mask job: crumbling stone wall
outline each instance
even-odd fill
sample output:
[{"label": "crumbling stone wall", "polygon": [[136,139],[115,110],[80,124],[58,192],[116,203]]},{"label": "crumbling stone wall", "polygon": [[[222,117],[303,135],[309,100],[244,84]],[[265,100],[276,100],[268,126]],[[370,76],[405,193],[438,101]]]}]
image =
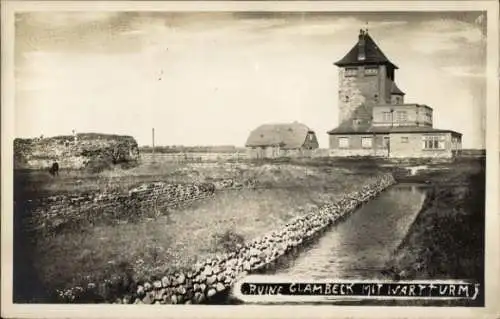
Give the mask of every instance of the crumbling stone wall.
[{"label": "crumbling stone wall", "polygon": [[170,184],[162,182],[156,182],[141,185],[124,194],[119,192],[99,193],[85,193],[67,196],[68,195],[53,196],[28,202],[21,211],[24,211],[23,227],[25,231],[37,231],[41,233],[49,234],[82,223],[94,223],[104,220],[115,222],[139,218],[154,217],[160,209],[181,205],[213,195],[215,191],[215,186],[209,183],[199,184]]},{"label": "crumbling stone wall", "polygon": [[58,162],[61,169],[80,169],[96,163],[103,162],[113,164],[128,162],[135,162],[139,160],[139,150],[138,145],[134,138],[130,136],[112,135],[92,133],[84,133],[73,136],[59,136],[47,138],[24,139],[18,138],[14,140],[14,168],[19,169],[44,169],[50,166],[55,159]]},{"label": "crumbling stone wall", "polygon": [[386,188],[396,182],[391,174],[386,174],[379,177],[377,181],[364,187],[359,191],[347,194],[338,202],[325,205],[305,215],[295,218],[281,229],[274,231],[244,245],[239,245],[236,251],[210,259],[196,263],[190,272],[176,272],[151,281],[134,283],[124,286],[120,278],[111,279],[101,283],[90,283],[85,287],[79,287],[57,292],[61,302],[93,302],[97,300],[102,300],[109,302],[132,304],[195,304],[208,303],[212,300],[228,292],[233,284],[241,277],[253,272],[261,271],[267,267],[273,267],[278,259],[294,251],[327,230],[329,226],[355,210],[363,203],[373,198]]}]

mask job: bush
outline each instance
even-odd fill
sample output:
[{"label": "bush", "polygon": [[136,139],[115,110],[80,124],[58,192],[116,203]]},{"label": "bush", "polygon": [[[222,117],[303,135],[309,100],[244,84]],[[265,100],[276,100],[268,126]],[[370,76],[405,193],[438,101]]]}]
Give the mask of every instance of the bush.
[{"label": "bush", "polygon": [[221,234],[219,233],[214,235],[215,242],[216,246],[221,247],[226,253],[232,252],[236,250],[238,245],[243,245],[245,242],[245,238],[241,235],[237,233],[236,233],[232,230],[226,230],[225,232]]}]

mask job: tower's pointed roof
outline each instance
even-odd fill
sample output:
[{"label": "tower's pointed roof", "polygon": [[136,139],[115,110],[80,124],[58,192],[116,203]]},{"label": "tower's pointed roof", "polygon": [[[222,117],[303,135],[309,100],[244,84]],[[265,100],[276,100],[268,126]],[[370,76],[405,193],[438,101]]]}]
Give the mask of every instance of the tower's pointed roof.
[{"label": "tower's pointed roof", "polygon": [[390,65],[395,69],[399,68],[391,62],[384,54],[368,33],[368,30],[360,30],[358,41],[354,47],[340,60],[334,63],[337,66],[361,65],[366,64],[386,64]]}]

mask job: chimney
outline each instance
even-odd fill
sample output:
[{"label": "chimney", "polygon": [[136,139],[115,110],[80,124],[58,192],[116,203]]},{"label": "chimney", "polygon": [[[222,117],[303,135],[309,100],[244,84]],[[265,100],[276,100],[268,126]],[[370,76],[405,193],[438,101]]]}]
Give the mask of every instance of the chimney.
[{"label": "chimney", "polygon": [[361,29],[359,34],[358,49],[358,60],[362,61],[365,60],[366,56],[365,49],[365,38],[366,34],[364,30]]}]

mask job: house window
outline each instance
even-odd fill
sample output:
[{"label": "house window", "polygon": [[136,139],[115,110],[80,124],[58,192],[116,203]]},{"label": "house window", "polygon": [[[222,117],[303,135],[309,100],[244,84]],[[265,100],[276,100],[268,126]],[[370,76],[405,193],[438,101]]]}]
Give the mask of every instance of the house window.
[{"label": "house window", "polygon": [[408,143],[409,139],[408,137],[401,137],[401,143]]},{"label": "house window", "polygon": [[361,142],[363,148],[372,148],[372,138],[370,137],[362,137]]},{"label": "house window", "polygon": [[445,149],[444,136],[424,136],[423,139],[423,149],[430,149],[428,150],[437,149]]},{"label": "house window", "polygon": [[377,75],[378,73],[378,68],[376,67],[366,67],[365,70],[365,75],[370,76]]},{"label": "house window", "polygon": [[407,121],[407,112],[405,111],[396,111],[396,120],[399,122],[403,122]]},{"label": "house window", "polygon": [[383,121],[386,122],[391,122],[391,112],[383,112]]},{"label": "house window", "polygon": [[345,72],[345,76],[348,77],[353,77],[357,75],[357,68],[346,68]]},{"label": "house window", "polygon": [[339,148],[348,148],[349,146],[349,138],[347,137],[340,137],[339,136],[338,141]]}]

